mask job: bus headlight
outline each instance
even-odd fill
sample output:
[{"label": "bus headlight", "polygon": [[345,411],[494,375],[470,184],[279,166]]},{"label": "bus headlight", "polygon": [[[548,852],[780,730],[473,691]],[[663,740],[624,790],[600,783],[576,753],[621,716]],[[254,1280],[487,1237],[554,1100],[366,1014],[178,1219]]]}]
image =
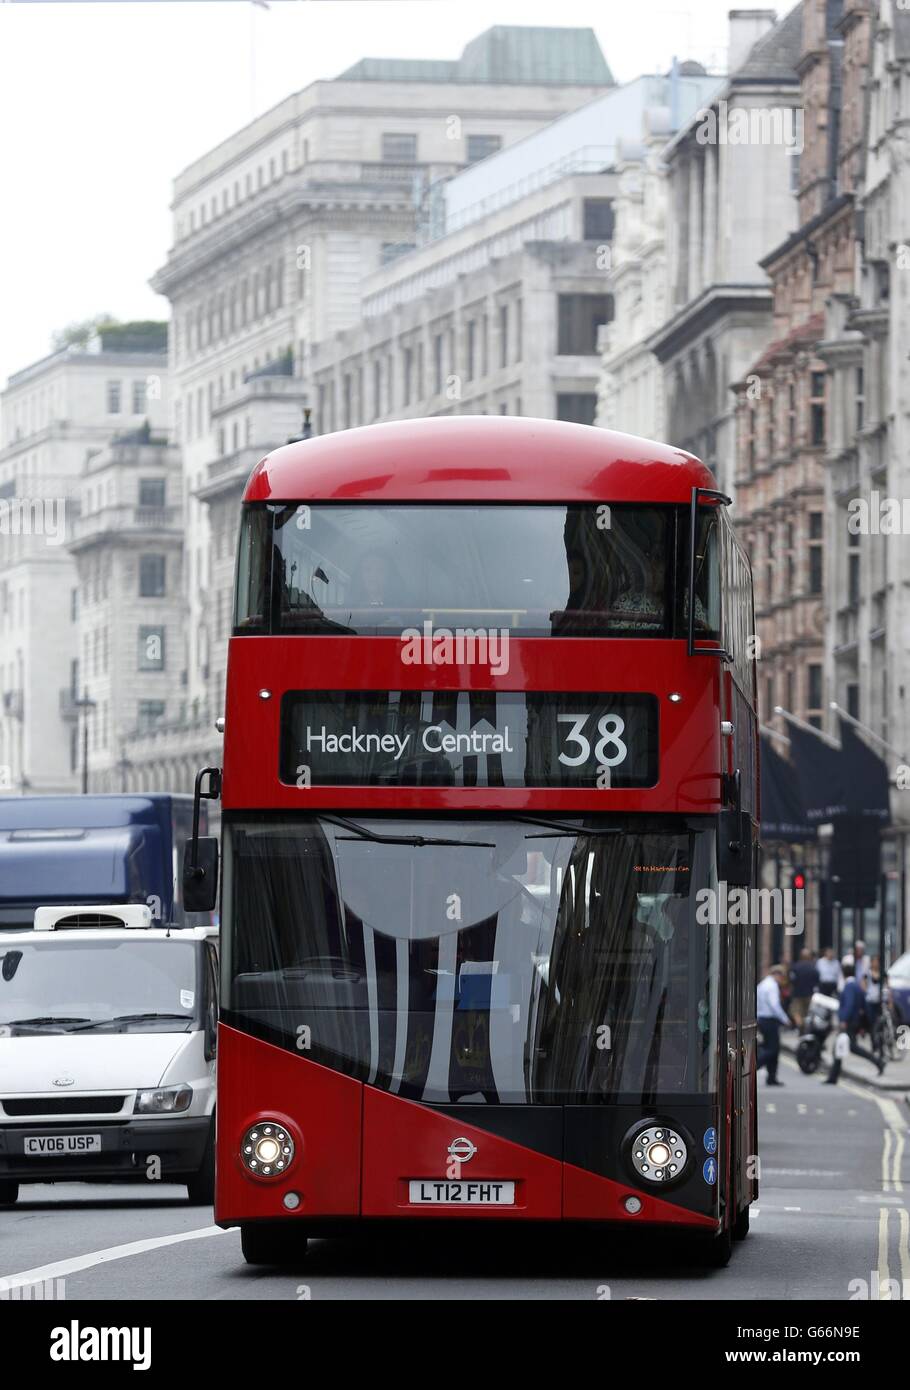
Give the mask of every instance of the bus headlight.
[{"label": "bus headlight", "polygon": [[627,1142],[632,1166],[638,1178],[650,1184],[665,1186],[681,1177],[686,1169],[689,1153],[687,1144],[677,1129],[662,1122],[652,1122],[636,1126]]},{"label": "bus headlight", "polygon": [[286,1128],[277,1121],[267,1119],[247,1129],[243,1137],[240,1155],[244,1166],[250,1173],[260,1177],[272,1178],[282,1175],[293,1161],[295,1150],[294,1142]]},{"label": "bus headlight", "polygon": [[188,1109],[192,1101],[193,1093],[192,1088],[186,1085],[173,1087],[139,1090],[136,1095],[133,1113],[146,1114],[182,1113]]}]

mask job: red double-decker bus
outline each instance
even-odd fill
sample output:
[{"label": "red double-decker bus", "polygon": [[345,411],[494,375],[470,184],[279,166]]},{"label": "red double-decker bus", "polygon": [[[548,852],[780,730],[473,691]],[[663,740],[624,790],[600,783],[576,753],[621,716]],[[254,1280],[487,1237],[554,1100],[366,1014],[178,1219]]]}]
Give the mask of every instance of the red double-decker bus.
[{"label": "red double-decker bus", "polygon": [[[708,1261],[723,1263],[746,1230],[756,1189],[754,927],[725,911],[730,889],[754,882],[757,774],[751,574],[710,471],[681,450],[590,427],[524,418],[456,417],[381,424],[287,445],[260,462],[245,488],[228,663],[224,767],[197,778],[197,792],[222,795],[222,1007],[218,1062],[216,1222],[241,1228],[244,1257],[255,1264],[298,1257],[307,1238],[389,1221],[589,1222],[672,1229],[691,1238]],[[217,844],[193,842],[186,889],[204,904],[215,890]]]}]

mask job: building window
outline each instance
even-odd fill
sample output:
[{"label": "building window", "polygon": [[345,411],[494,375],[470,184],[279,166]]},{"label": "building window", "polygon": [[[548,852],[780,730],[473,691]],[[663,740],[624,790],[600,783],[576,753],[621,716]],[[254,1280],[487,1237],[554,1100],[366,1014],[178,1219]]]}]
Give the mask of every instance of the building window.
[{"label": "building window", "polygon": [[500,358],[499,364],[502,368],[508,364],[508,346],[509,326],[508,305],[504,304],[499,306],[499,314]]},{"label": "building window", "polygon": [[486,376],[489,369],[488,340],[488,315],[485,311],[482,316],[481,327],[481,375]]},{"label": "building window", "polygon": [[443,343],[442,334],[436,334],[433,341],[434,361],[434,392],[438,394],[442,391],[443,381],[442,347]]},{"label": "building window", "polygon": [[107,412],[110,414],[119,414],[121,410],[121,404],[122,390],[120,381],[108,381],[107,386]]},{"label": "building window", "polygon": [[475,368],[476,334],[476,321],[472,319],[467,323],[466,338],[466,380],[470,381],[474,378]]},{"label": "building window", "polygon": [[137,719],[139,730],[145,732],[151,729],[164,718],[165,710],[165,702],[160,700],[140,700],[138,704]]},{"label": "building window", "polygon": [[165,667],[165,628],[161,626],[139,626],[138,631],[137,664],[137,670],[141,672],[164,671]]},{"label": "building window", "polygon": [[139,575],[139,597],[163,597],[165,593],[166,565],[166,556],[158,554],[145,554],[140,556]]},{"label": "building window", "polygon": [[847,553],[847,584],[848,592],[847,597],[849,605],[858,605],[860,598],[860,559],[859,536],[851,536],[851,546]]},{"label": "building window", "polygon": [[416,249],[416,243],[398,242],[387,242],[382,244],[381,249],[381,264],[386,265],[396,260],[400,257]]},{"label": "building window", "polygon": [[132,413],[136,415],[144,413],[146,406],[146,381],[139,379],[132,382]]},{"label": "building window", "polygon": [[856,683],[851,683],[846,686],[846,706],[848,714],[854,718],[859,719],[859,711],[860,707],[859,694],[859,685]]},{"label": "building window", "polygon": [[864,393],[864,370],[861,366],[856,368],[856,382],[855,386],[856,404],[856,423],[855,427],[857,432],[861,431],[864,426],[864,408],[865,404]]},{"label": "building window", "polygon": [[584,240],[603,242],[611,241],[614,231],[614,217],[612,200],[605,198],[588,198],[583,200]]},{"label": "building window", "polygon": [[138,502],[139,507],[160,508],[165,507],[166,482],[165,478],[141,478],[139,481]]},{"label": "building window", "polygon": [[347,429],[351,428],[352,422],[352,378],[350,373],[343,374],[342,390],[343,412],[343,427]]},{"label": "building window", "polygon": [[797,423],[796,390],[794,383],[790,383],[788,389],[788,438],[790,449],[794,448],[796,443]]},{"label": "building window", "polygon": [[593,425],[596,416],[597,396],[595,392],[580,392],[576,393],[558,393],[556,416],[557,420],[572,422],[589,425]]},{"label": "building window", "polygon": [[374,361],[373,368],[373,418],[378,419],[381,413],[381,362],[378,358]]},{"label": "building window", "polygon": [[382,153],[381,157],[383,162],[394,163],[414,163],[417,158],[417,135],[409,133],[383,133],[381,141]]},{"label": "building window", "polygon": [[467,162],[470,164],[486,158],[500,150],[502,146],[502,137],[494,134],[468,134],[467,139]]},{"label": "building window", "polygon": [[597,335],[599,326],[609,322],[612,317],[612,297],[608,295],[560,294],[558,298],[558,355],[595,355],[597,351]]},{"label": "building window", "polygon": [[774,681],[773,676],[766,677],[765,696],[765,717],[767,721],[773,716],[774,708]]},{"label": "building window", "polygon": [[813,595],[821,595],[823,587],[823,514],[819,512],[814,512],[809,514],[809,592]]},{"label": "building window", "polygon": [[808,709],[812,711],[818,711],[822,709],[822,665],[813,663],[808,665]]},{"label": "building window", "polygon": [[811,373],[810,392],[811,445],[816,446],[822,446],[825,442],[825,372],[814,371]]},{"label": "building window", "polygon": [[413,385],[413,349],[407,346],[403,351],[403,378],[402,382],[403,400],[403,406],[411,405]]},{"label": "building window", "polygon": [[523,345],[522,340],[523,314],[523,301],[519,297],[514,303],[514,337],[515,343],[514,360],[519,364],[522,360]]}]

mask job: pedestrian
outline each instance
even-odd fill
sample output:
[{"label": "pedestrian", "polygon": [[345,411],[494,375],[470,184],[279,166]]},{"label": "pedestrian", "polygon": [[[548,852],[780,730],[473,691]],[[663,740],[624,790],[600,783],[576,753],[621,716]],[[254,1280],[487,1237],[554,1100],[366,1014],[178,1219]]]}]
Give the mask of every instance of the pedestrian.
[{"label": "pedestrian", "polygon": [[783,1086],[777,1077],[780,1048],[780,1027],[793,1026],[792,1021],[782,1007],[780,990],[781,984],[788,977],[784,965],[773,965],[757,987],[757,1019],[761,1040],[757,1058],[757,1069],[767,1068],[767,1086]]},{"label": "pedestrian", "polygon": [[825,1084],[837,1084],[842,1064],[838,1046],[839,1039],[846,1035],[850,1052],[871,1062],[877,1066],[879,1076],[884,1071],[885,1065],[881,1058],[877,1057],[869,1050],[858,1043],[857,1034],[863,1022],[865,989],[862,982],[856,979],[854,966],[850,964],[844,967],[845,981],[839,1008],[839,1031],[835,1038],[834,1059]]},{"label": "pedestrian", "polygon": [[840,963],[837,959],[833,947],[829,946],[824,948],[822,955],[816,963],[820,981],[819,986],[820,992],[831,997],[838,995],[843,987],[844,982],[843,971]]},{"label": "pedestrian", "polygon": [[845,969],[848,965],[853,967],[857,981],[862,983],[867,975],[869,967],[868,959],[865,955],[865,944],[861,940],[856,942],[853,950],[845,954],[842,959],[842,965]]},{"label": "pedestrian", "polygon": [[790,969],[791,994],[789,1008],[797,1027],[801,1030],[806,1018],[812,994],[819,988],[820,976],[812,951],[808,948],[802,948],[798,960],[794,962]]},{"label": "pedestrian", "polygon": [[875,1051],[881,1050],[876,1046],[877,1031],[882,1009],[882,983],[880,959],[877,955],[870,958],[869,969],[866,984],[864,1004],[865,1016],[870,1043]]}]

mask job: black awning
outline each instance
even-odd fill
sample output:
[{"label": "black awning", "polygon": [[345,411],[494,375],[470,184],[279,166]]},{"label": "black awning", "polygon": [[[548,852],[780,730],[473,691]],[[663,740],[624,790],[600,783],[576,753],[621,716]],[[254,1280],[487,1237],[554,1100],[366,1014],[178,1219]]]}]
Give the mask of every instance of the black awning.
[{"label": "black awning", "polygon": [[817,734],[808,732],[791,723],[788,729],[791,747],[791,755],[807,819],[812,824],[817,825],[849,813],[852,809],[849,801],[846,763],[841,750],[833,747]]},{"label": "black awning", "polygon": [[882,823],[890,823],[890,795],[888,770],[886,764],[857,734],[853,726],[841,718],[840,732],[848,805],[851,814],[861,818],[870,818]]},{"label": "black awning", "polygon": [[776,753],[767,736],[760,737],[761,800],[761,840],[803,841],[814,838],[817,829],[809,822],[793,766]]}]

